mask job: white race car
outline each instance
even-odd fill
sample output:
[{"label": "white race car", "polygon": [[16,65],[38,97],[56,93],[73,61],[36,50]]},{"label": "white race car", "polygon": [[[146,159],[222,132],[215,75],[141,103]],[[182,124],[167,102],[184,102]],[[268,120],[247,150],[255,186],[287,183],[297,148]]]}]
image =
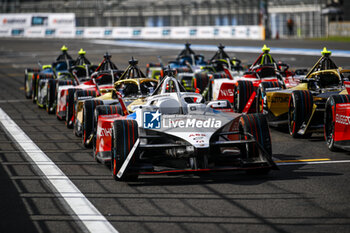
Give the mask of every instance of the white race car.
[{"label": "white race car", "polygon": [[[187,92],[174,76],[173,71],[167,71],[168,74],[157,87],[152,96],[148,97],[144,104],[133,106],[133,113],[125,116],[119,110],[113,115],[104,115],[103,111],[96,115],[97,124],[96,151],[95,156],[96,160],[104,162],[111,161],[112,176],[117,180],[124,180],[137,177],[141,174],[160,174],[189,173],[211,171],[246,170],[255,173],[267,173],[273,168],[277,168],[272,159],[272,152],[270,134],[266,118],[261,114],[239,114],[227,111],[231,109],[231,105],[226,101],[214,101],[204,104],[204,100],[201,94]],[[107,153],[102,153],[104,146]],[[109,150],[105,147],[110,143]]]}]

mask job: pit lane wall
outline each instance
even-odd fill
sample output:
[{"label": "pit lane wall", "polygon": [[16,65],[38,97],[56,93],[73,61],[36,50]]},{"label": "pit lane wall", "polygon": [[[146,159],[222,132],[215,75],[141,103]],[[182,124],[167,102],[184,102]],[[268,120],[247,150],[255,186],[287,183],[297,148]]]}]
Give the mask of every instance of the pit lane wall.
[{"label": "pit lane wall", "polygon": [[265,40],[264,28],[261,26],[201,26],[175,27],[75,27],[75,15],[70,13],[64,14],[47,14],[43,13],[29,14],[0,14],[0,37],[47,38],[83,38],[118,39],[240,39]]}]

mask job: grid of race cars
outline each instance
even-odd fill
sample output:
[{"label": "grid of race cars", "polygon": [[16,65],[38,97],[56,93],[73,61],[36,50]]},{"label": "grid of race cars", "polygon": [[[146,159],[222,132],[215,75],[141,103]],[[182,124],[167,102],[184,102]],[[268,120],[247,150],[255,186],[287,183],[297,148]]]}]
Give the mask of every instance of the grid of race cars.
[{"label": "grid of race cars", "polygon": [[92,148],[93,159],[110,167],[113,179],[120,181],[135,179],[141,174],[165,174],[236,170],[242,170],[248,173],[265,174],[277,167],[272,158],[272,148],[269,127],[288,127],[289,134],[294,138],[309,138],[314,133],[324,132],[325,145],[330,151],[350,150],[350,71],[337,66],[331,59],[331,52],[324,48],[320,52],[321,58],[309,69],[290,69],[289,65],[275,60],[270,53],[270,49],[265,45],[254,63],[250,65],[243,65],[239,59],[228,55],[225,51],[225,46],[220,44],[216,53],[208,60],[193,51],[187,42],[175,60],[164,64],[160,59],[158,64],[149,63],[145,73],[139,68],[137,59],[131,57],[128,68],[121,70],[112,62],[111,54],[106,53],[98,66],[92,65],[86,57],[83,48],[78,53],[76,60],[69,55],[67,46],[63,45],[60,54],[53,63],[36,68],[26,68],[24,84],[25,96],[50,114],[55,114],[58,120],[64,121],[66,126],[73,129],[75,135],[82,138],[83,145],[88,148]]}]

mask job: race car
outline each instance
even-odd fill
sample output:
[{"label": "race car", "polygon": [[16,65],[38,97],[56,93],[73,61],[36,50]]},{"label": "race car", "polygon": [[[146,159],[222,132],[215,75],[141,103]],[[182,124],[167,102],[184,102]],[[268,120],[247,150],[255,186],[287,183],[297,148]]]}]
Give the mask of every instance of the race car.
[{"label": "race car", "polygon": [[298,85],[289,89],[284,89],[274,86],[260,85],[256,97],[256,110],[266,115],[270,125],[279,126],[288,125],[290,135],[294,137],[310,137],[313,132],[318,132],[323,129],[324,110],[327,98],[333,94],[338,94],[343,88],[343,76],[349,71],[337,67],[335,63],[330,59],[331,52],[324,48],[321,57],[309,71],[304,79],[302,79]]},{"label": "race car", "polygon": [[[179,53],[175,61],[169,61],[168,66],[169,64],[172,69],[177,69],[177,73],[190,72],[194,72],[194,70],[198,69],[202,66],[208,65],[207,64],[203,55],[197,55],[190,47],[191,44],[187,42],[184,49]],[[147,64],[146,75],[147,77],[156,79],[160,80],[163,76],[162,74],[164,71],[165,66],[164,66],[162,61],[160,59],[160,62],[156,64],[155,63],[151,63]]]},{"label": "race car", "polygon": [[259,85],[271,85],[277,88],[286,88],[286,80],[291,78],[294,74],[288,70],[288,66],[282,63],[276,63],[275,61],[269,53],[270,49],[265,44],[262,49],[262,52],[255,62],[250,67],[247,72],[234,76],[231,70],[225,69],[225,74],[218,78],[214,78],[209,84],[209,96],[214,100],[221,100],[225,99],[232,103],[235,111],[238,112],[255,112],[255,101],[256,91]]},{"label": "race car", "polygon": [[[141,174],[164,174],[187,173],[236,170],[243,170],[259,174],[265,174],[272,169],[278,169],[271,158],[272,154],[270,134],[266,119],[262,114],[246,114],[228,113],[216,110],[213,106],[220,106],[221,101],[216,101],[205,104],[203,97],[197,93],[186,92],[184,88],[174,76],[174,70],[166,71],[166,76],[160,83],[152,96],[148,98],[145,104],[138,106],[134,106],[134,113],[124,116],[119,114],[109,115],[98,115],[97,135],[95,156],[98,161],[106,162],[110,160],[112,175],[117,181],[137,178]],[[112,147],[108,154],[108,139]]]},{"label": "race car", "polygon": [[67,53],[68,48],[63,45],[61,49],[62,53],[57,57],[55,62],[50,65],[41,65],[39,61],[41,69],[37,68],[31,69],[32,68],[25,69],[24,86],[25,91],[25,95],[28,99],[32,98],[33,102],[39,104],[39,106],[43,107],[44,99],[43,95],[46,95],[47,87],[42,83],[38,83],[42,80],[46,80],[55,78],[59,75],[62,79],[67,76],[70,76],[68,69],[72,64],[74,62],[70,55]]},{"label": "race car", "polygon": [[118,80],[123,71],[118,69],[115,64],[111,60],[111,55],[107,53],[104,56],[103,60],[100,64],[87,80],[88,81],[80,80],[82,81],[76,80],[76,86],[74,82],[70,85],[58,86],[57,91],[57,100],[56,115],[59,120],[65,120],[68,128],[72,128],[74,126],[75,118],[75,110],[76,108],[75,103],[80,99],[86,99],[95,97],[103,94],[113,90],[113,83]]},{"label": "race car", "polygon": [[208,101],[212,99],[212,87],[214,82],[217,83],[222,81],[231,77],[242,76],[244,72],[244,69],[241,65],[241,61],[235,57],[231,58],[224,50],[225,46],[224,47],[221,43],[218,47],[218,49],[212,58],[208,61],[206,65],[198,66],[194,67],[189,65],[190,69],[188,72],[177,73],[177,77],[186,90],[194,92],[201,93],[205,96]]},{"label": "race car", "polygon": [[[142,71],[138,68],[138,61],[133,58],[129,61],[129,65],[127,68],[117,81],[114,84],[114,89],[110,92],[104,95],[94,98],[87,100],[78,100],[76,104],[76,115],[75,119],[74,130],[76,135],[82,135],[82,139],[84,147],[91,147],[94,136],[94,125],[93,116],[96,106],[103,104],[106,105],[110,105],[121,102],[116,98],[120,95],[123,100],[127,106],[134,102],[142,102],[143,99],[152,94],[156,87],[158,83],[158,81],[154,79],[146,78]],[[125,113],[128,112],[124,110]]]},{"label": "race car", "polygon": [[348,81],[344,81],[344,85],[346,89],[340,92],[339,95],[332,95],[328,98],[325,106],[324,129],[324,135],[327,146],[330,151],[337,151],[341,149],[350,151],[350,82],[349,80],[350,76],[348,73],[348,77],[343,77]]},{"label": "race car", "polygon": [[78,53],[78,57],[76,58],[74,62],[68,70],[70,72],[63,77],[61,73],[54,79],[47,79],[46,103],[44,101],[43,105],[46,105],[46,109],[48,113],[55,113],[56,108],[57,104],[57,92],[61,86],[66,86],[77,85],[81,83],[90,79],[90,75],[97,69],[97,65],[92,65],[90,61],[85,57],[86,52],[81,48]]}]

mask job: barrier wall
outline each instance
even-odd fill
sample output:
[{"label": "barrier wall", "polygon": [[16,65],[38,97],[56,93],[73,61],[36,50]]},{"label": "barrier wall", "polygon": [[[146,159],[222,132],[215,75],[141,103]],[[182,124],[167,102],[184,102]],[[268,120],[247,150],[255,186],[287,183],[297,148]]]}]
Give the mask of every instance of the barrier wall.
[{"label": "barrier wall", "polygon": [[261,26],[200,26],[178,27],[75,27],[75,13],[62,14],[46,13],[36,13],[34,14],[28,13],[26,14],[0,14],[0,37],[14,37],[37,38],[76,38],[133,39],[246,39],[265,40],[264,28]]},{"label": "barrier wall", "polygon": [[246,39],[263,40],[264,39],[263,27],[259,26],[229,26],[207,27],[133,27],[135,28],[127,27],[59,27],[2,27],[0,29],[0,37],[17,37],[40,38],[83,38],[128,39]]},{"label": "barrier wall", "polygon": [[350,22],[331,22],[329,25],[329,36],[336,36],[349,37],[350,35]]}]

